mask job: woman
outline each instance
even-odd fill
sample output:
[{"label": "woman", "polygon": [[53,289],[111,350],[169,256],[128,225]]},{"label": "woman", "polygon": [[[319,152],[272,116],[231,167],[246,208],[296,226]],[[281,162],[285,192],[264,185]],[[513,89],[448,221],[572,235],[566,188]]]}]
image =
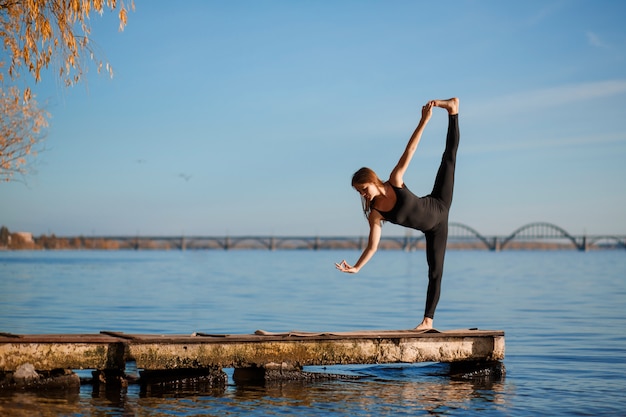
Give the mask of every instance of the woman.
[{"label": "woman", "polygon": [[[357,273],[372,257],[377,250],[381,235],[382,222],[387,221],[424,232],[426,241],[426,252],[429,280],[423,321],[414,329],[419,330],[432,329],[435,310],[439,299],[448,231],[448,215],[452,200],[456,155],[459,142],[458,114],[459,102],[458,97],[445,100],[432,100],[422,107],[422,117],[399,161],[392,171],[388,180],[384,183],[370,168],[362,168],[355,173],[352,179],[352,186],[361,194],[364,211],[369,223],[370,229],[367,246],[354,266],[349,265],[345,260],[335,265],[340,271],[348,273]],[[446,146],[431,194],[424,197],[415,196],[405,185],[403,177],[417,148],[423,132],[432,114],[432,107],[439,107],[447,110],[449,116]]]}]

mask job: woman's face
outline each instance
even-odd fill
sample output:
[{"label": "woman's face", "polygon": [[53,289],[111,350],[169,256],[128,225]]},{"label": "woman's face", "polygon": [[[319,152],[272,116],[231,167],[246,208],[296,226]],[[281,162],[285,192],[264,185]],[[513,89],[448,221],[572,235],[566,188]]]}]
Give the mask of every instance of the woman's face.
[{"label": "woman's face", "polygon": [[376,196],[379,194],[377,187],[372,183],[364,183],[366,184],[361,184],[354,187],[360,195],[368,201],[370,201]]}]

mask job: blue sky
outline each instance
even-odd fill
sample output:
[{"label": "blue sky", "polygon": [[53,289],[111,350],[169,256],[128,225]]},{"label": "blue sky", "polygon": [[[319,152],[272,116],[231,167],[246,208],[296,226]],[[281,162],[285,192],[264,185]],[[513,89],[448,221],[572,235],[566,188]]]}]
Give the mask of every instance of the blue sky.
[{"label": "blue sky", "polygon": [[[390,1],[192,1],[182,2],[137,0],[125,31],[120,33],[115,13],[92,17],[92,36],[100,53],[113,65],[115,76],[98,75],[91,65],[85,82],[67,90],[50,70],[33,90],[52,116],[45,148],[36,160],[36,173],[19,182],[0,184],[0,223],[12,230],[61,235],[362,235],[368,233],[358,195],[349,185],[353,171],[368,165],[386,180],[419,119],[421,105],[431,98],[461,97],[461,140],[451,221],[464,223],[484,234],[505,235],[534,220],[552,222],[574,234],[626,234],[626,125],[626,3],[619,1]],[[443,110],[437,108],[404,180],[419,196],[430,192],[443,147],[447,119]],[[405,234],[402,228],[385,224],[383,234]]]}]

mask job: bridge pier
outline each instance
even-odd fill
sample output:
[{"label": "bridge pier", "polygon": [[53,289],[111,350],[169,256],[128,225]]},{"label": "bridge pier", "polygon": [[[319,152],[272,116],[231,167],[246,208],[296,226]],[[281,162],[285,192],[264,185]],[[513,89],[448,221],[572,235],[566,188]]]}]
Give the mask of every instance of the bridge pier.
[{"label": "bridge pier", "polygon": [[584,236],[582,238],[582,243],[579,247],[579,250],[586,252],[590,249],[589,248],[587,238],[588,237]]}]

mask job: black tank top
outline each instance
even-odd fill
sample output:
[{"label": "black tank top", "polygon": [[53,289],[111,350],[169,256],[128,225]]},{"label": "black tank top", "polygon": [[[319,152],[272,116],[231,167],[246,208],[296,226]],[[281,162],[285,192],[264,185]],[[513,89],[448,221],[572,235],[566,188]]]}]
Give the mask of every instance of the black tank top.
[{"label": "black tank top", "polygon": [[441,220],[447,219],[447,211],[442,203],[430,196],[423,197],[419,197],[414,194],[404,185],[400,188],[393,186],[392,187],[396,195],[396,202],[393,208],[387,212],[376,209],[383,217],[386,221],[407,227],[423,231],[429,231],[438,225]]}]

